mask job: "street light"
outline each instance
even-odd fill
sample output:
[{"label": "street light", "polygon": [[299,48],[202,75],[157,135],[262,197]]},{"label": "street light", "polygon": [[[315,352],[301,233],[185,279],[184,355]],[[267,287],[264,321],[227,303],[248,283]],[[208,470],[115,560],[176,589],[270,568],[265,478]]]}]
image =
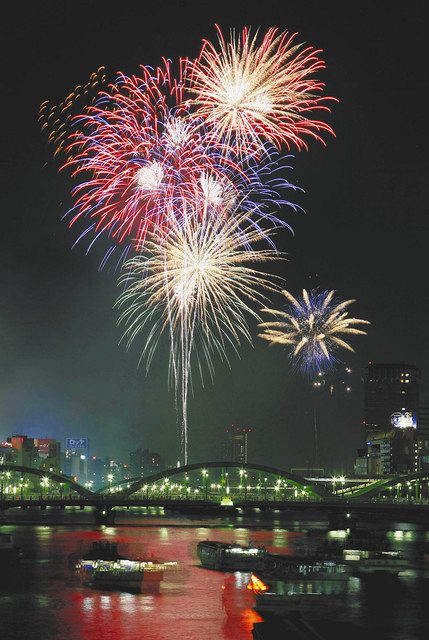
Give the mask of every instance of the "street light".
[{"label": "street light", "polygon": [[243,489],[242,488],[243,480],[243,476],[245,472],[244,469],[240,469],[239,471],[240,481],[239,490]]},{"label": "street light", "polygon": [[208,473],[207,469],[202,469],[202,473],[201,471],[204,481],[205,499],[206,501],[208,498],[208,484],[207,486],[208,478]]},{"label": "street light", "polygon": [[41,500],[43,496],[43,488],[48,487],[49,487],[49,478],[45,476],[46,477],[43,477],[40,483],[41,487]]}]

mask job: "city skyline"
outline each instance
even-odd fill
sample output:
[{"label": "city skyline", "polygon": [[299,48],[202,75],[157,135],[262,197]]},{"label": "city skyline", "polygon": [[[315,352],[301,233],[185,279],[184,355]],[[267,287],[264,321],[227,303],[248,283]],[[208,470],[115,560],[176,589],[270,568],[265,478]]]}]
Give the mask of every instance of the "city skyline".
[{"label": "city skyline", "polygon": [[[82,434],[104,442],[106,454],[113,446],[125,451],[136,438],[154,450],[176,445],[176,417],[165,374],[167,351],[165,344],[146,378],[143,369],[137,370],[138,350],[127,353],[118,343],[120,336],[113,307],[116,275],[107,269],[98,272],[102,250],[96,247],[85,257],[82,246],[70,251],[75,238],[61,219],[70,205],[68,180],[59,175],[37,126],[37,110],[42,99],[59,99],[103,63],[114,73],[117,69],[136,70],[143,60],[157,64],[164,51],[172,58],[184,51],[191,56],[199,46],[199,35],[212,36],[216,19],[225,28],[276,24],[323,48],[327,67],[322,76],[329,93],[340,98],[329,120],[338,135],[324,148],[313,143],[307,153],[295,154],[293,178],[307,193],[296,193],[296,202],[306,210],[305,214],[284,211],[296,234],[283,233],[280,245],[288,254],[288,261],[281,271],[292,291],[316,286],[337,290],[344,298],[357,298],[356,313],[372,322],[367,336],[356,345],[356,353],[343,360],[359,377],[368,361],[411,361],[423,371],[423,388],[427,377],[428,344],[422,321],[429,305],[421,295],[418,275],[424,268],[423,206],[424,146],[421,141],[424,106],[415,103],[410,117],[409,89],[423,93],[422,29],[418,4],[405,8],[394,5],[387,16],[382,8],[360,3],[352,21],[340,12],[331,16],[315,3],[307,3],[308,10],[272,2],[261,15],[255,7],[226,9],[217,16],[195,12],[191,2],[182,11],[174,10],[155,36],[147,26],[137,39],[128,13],[125,33],[117,25],[117,17],[108,13],[101,17],[104,34],[115,34],[116,40],[92,34],[91,44],[86,41],[97,16],[91,4],[82,24],[81,14],[42,9],[39,16],[30,12],[11,22],[8,42],[15,52],[15,70],[6,86],[7,101],[14,103],[5,155],[5,175],[9,189],[3,193],[6,220],[2,273],[5,295],[1,336],[2,346],[1,431],[31,433],[36,429],[58,439]],[[285,352],[268,349],[255,338],[255,349],[243,347],[240,359],[232,358],[230,371],[218,363],[214,385],[197,386],[190,402],[190,459],[207,459],[218,433],[232,422],[254,427],[255,463],[270,458],[277,467],[303,466],[313,442],[312,390],[306,381],[291,372]],[[326,466],[335,454],[350,463],[362,439],[362,389],[333,403],[329,396],[318,408],[320,457]],[[42,70],[35,80],[27,60],[32,50]],[[18,51],[13,45],[15,25],[27,35]],[[188,20],[198,34],[185,33]],[[33,24],[40,25],[35,37]]]}]

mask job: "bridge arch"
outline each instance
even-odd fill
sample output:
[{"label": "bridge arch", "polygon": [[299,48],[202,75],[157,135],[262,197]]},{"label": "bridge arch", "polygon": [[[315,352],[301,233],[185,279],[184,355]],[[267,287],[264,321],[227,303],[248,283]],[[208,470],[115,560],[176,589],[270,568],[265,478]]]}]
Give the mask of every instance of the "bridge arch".
[{"label": "bridge arch", "polygon": [[73,490],[83,497],[90,497],[94,496],[94,492],[84,487],[69,477],[42,469],[41,469],[8,463],[6,464],[0,465],[0,481],[2,484],[1,492],[3,493],[3,489],[4,477],[8,472],[13,473],[18,473],[37,476],[41,478],[46,478],[57,483],[67,485]]},{"label": "bridge arch", "polygon": [[[130,496],[146,487],[152,486],[160,481],[169,483],[170,479],[182,476],[186,476],[194,472],[200,473],[203,477],[202,483],[207,489],[209,474],[209,470],[216,469],[220,470],[226,487],[225,479],[231,469],[237,471],[239,476],[246,479],[252,474],[264,474],[265,480],[269,476],[276,478],[276,483],[280,483],[279,487],[294,487],[301,492],[307,492],[309,496],[318,498],[329,497],[329,493],[321,487],[302,477],[274,467],[253,463],[240,463],[228,461],[217,461],[211,462],[190,464],[180,467],[171,468],[144,478],[132,478],[98,490],[102,492],[120,491],[123,497]],[[258,489],[264,490],[263,483]]]},{"label": "bridge arch", "polygon": [[418,472],[382,478],[364,486],[355,491],[351,490],[349,494],[343,494],[344,496],[354,500],[367,500],[387,493],[388,491],[391,496],[395,490],[397,497],[401,497],[405,493],[409,493],[410,486],[416,494],[416,491],[420,492],[421,488],[426,484],[425,492],[429,497],[429,472]]}]

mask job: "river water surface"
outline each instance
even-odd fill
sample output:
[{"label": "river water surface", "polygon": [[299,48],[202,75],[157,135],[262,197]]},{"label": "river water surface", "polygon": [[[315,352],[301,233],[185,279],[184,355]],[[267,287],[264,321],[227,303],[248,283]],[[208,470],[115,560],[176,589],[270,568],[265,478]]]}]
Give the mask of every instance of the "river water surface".
[{"label": "river water surface", "polygon": [[[80,511],[61,513],[48,510],[44,512],[20,512],[11,520],[11,513],[1,516],[0,532],[12,534],[23,555],[18,573],[7,577],[0,566],[0,639],[5,640],[204,640],[251,640],[253,624],[263,619],[253,609],[253,595],[246,587],[249,576],[243,573],[222,573],[201,568],[196,553],[197,542],[207,539],[244,544],[253,543],[266,546],[270,551],[286,554],[300,554],[328,539],[345,536],[346,532],[328,532],[323,523],[287,521],[275,517],[237,518],[215,518],[171,517],[155,510],[148,512],[129,511],[118,517],[115,527],[96,526],[91,523],[91,515]],[[429,638],[429,581],[412,575],[397,578],[349,578],[341,607],[334,615],[344,621],[350,621],[362,627],[364,640],[421,640]],[[165,573],[161,582],[144,582],[142,594],[94,590],[82,584],[73,568],[75,558],[83,555],[95,540],[116,541],[121,554],[125,556],[180,562],[180,570]],[[412,557],[429,546],[429,532],[409,525],[386,525],[377,532],[390,548],[401,550]],[[316,619],[322,612],[315,612]]]}]

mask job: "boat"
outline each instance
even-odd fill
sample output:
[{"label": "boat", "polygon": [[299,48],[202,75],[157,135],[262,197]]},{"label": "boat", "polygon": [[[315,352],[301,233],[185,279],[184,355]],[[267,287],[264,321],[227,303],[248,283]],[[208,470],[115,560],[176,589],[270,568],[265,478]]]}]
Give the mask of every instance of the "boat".
[{"label": "boat", "polygon": [[287,579],[308,579],[319,580],[342,581],[348,580],[351,570],[347,563],[337,558],[333,559],[322,558],[318,556],[287,556],[276,554],[266,554],[260,566],[259,573],[266,578],[282,580]]},{"label": "boat", "polygon": [[396,576],[400,573],[410,568],[410,562],[400,551],[372,549],[343,549],[343,560],[349,565],[352,570],[353,574],[357,576],[371,574],[379,574]]},{"label": "boat", "polygon": [[200,541],[197,546],[197,554],[204,568],[226,571],[251,571],[257,569],[267,554],[266,549],[261,546],[244,546],[213,541]]},{"label": "boat", "polygon": [[152,583],[161,581],[165,570],[177,569],[178,562],[160,562],[125,558],[118,554],[116,543],[102,541],[93,543],[91,549],[82,559],[78,561],[76,567],[85,585],[97,589],[110,589],[141,592],[143,585],[143,581]]},{"label": "boat", "polygon": [[262,614],[288,614],[296,612],[300,613],[309,611],[313,613],[317,610],[331,610],[345,605],[343,596],[346,592],[346,583],[338,580],[316,580],[311,578],[290,580],[265,579],[252,572],[247,588],[252,591],[255,597],[255,610]]},{"label": "boat", "polygon": [[211,541],[202,541],[197,544],[197,553],[203,567],[211,569],[226,571],[256,571],[261,575],[272,579],[301,578],[311,577],[314,579],[347,580],[351,571],[348,565],[343,561],[339,562],[314,556],[296,557],[269,553],[263,546],[244,546]]}]

